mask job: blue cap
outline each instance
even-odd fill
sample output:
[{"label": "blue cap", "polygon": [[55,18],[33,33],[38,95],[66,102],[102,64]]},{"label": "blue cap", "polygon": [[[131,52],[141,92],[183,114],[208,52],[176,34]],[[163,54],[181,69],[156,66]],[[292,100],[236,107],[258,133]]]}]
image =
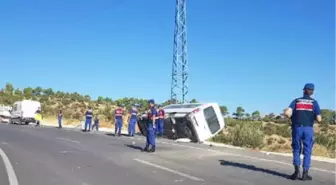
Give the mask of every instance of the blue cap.
[{"label": "blue cap", "polygon": [[304,89],[309,89],[314,90],[314,84],[312,83],[307,83],[306,85],[305,83]]},{"label": "blue cap", "polygon": [[148,103],[154,104],[156,102],[152,99],[148,100]]}]

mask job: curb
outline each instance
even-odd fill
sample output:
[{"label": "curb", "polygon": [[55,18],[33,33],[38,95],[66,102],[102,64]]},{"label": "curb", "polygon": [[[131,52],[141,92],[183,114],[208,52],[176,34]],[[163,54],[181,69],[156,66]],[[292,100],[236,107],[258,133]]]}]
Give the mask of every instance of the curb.
[{"label": "curb", "polygon": [[[230,145],[225,144],[217,143],[206,141],[203,144],[210,146],[220,147],[236,149],[243,150],[248,148],[244,148]],[[332,163],[336,164],[336,160],[335,158],[331,158],[316,156],[312,156],[311,159],[315,161],[325,162]],[[267,155],[275,155],[288,157],[292,157],[292,154],[290,153],[282,153],[276,152],[260,151],[256,151]],[[303,156],[304,155],[301,155],[301,159]]]}]

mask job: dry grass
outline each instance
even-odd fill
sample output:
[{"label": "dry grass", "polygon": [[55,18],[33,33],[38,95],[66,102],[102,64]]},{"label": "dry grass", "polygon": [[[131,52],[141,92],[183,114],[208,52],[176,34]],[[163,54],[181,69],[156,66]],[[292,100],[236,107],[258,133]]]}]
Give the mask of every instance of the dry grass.
[{"label": "dry grass", "polygon": [[[250,147],[267,151],[275,152],[292,153],[291,142],[291,129],[290,125],[286,124],[279,124],[275,123],[263,122],[261,128],[256,130],[255,124],[259,125],[261,122],[251,122],[235,120],[230,119],[225,121],[227,123],[226,127],[222,132],[222,133],[212,138],[213,141],[218,142],[229,144],[235,144],[232,139],[234,134],[242,143],[237,143],[241,146],[246,147]],[[316,124],[314,127],[315,135],[315,142],[313,150],[313,155],[319,156],[330,157],[335,157],[335,139],[336,125],[320,125]],[[255,132],[259,129],[265,135],[262,143],[258,142],[254,139],[256,136],[249,134],[243,134],[246,132]],[[247,143],[254,142],[251,144],[247,145],[246,141],[250,141]],[[243,124],[244,129],[240,128]]]}]

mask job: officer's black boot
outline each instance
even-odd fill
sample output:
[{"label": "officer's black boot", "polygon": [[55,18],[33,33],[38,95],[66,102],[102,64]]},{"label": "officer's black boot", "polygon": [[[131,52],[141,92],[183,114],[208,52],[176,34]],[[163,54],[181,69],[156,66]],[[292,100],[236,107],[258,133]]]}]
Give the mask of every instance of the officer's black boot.
[{"label": "officer's black boot", "polygon": [[148,146],[147,146],[141,150],[144,152],[149,152]]},{"label": "officer's black boot", "polygon": [[303,171],[302,178],[303,182],[304,181],[310,180],[308,181],[312,180],[312,177],[308,175],[308,170],[304,170],[306,171]]},{"label": "officer's black boot", "polygon": [[148,151],[151,152],[155,152],[155,146],[151,146],[153,147]]},{"label": "officer's black boot", "polygon": [[290,177],[290,179],[295,180],[299,178],[300,171],[300,167],[299,166],[295,166],[295,171]]}]

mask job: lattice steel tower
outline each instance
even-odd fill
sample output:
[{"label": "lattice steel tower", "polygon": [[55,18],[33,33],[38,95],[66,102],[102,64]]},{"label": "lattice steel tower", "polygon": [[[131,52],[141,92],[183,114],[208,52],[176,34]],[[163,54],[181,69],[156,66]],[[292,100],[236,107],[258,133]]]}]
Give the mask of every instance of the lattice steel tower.
[{"label": "lattice steel tower", "polygon": [[185,103],[185,98],[188,92],[187,79],[188,81],[188,67],[187,44],[187,36],[186,13],[186,0],[176,0],[175,24],[174,37],[174,45],[173,58],[172,73],[171,96],[171,100],[176,100],[180,103]]}]

